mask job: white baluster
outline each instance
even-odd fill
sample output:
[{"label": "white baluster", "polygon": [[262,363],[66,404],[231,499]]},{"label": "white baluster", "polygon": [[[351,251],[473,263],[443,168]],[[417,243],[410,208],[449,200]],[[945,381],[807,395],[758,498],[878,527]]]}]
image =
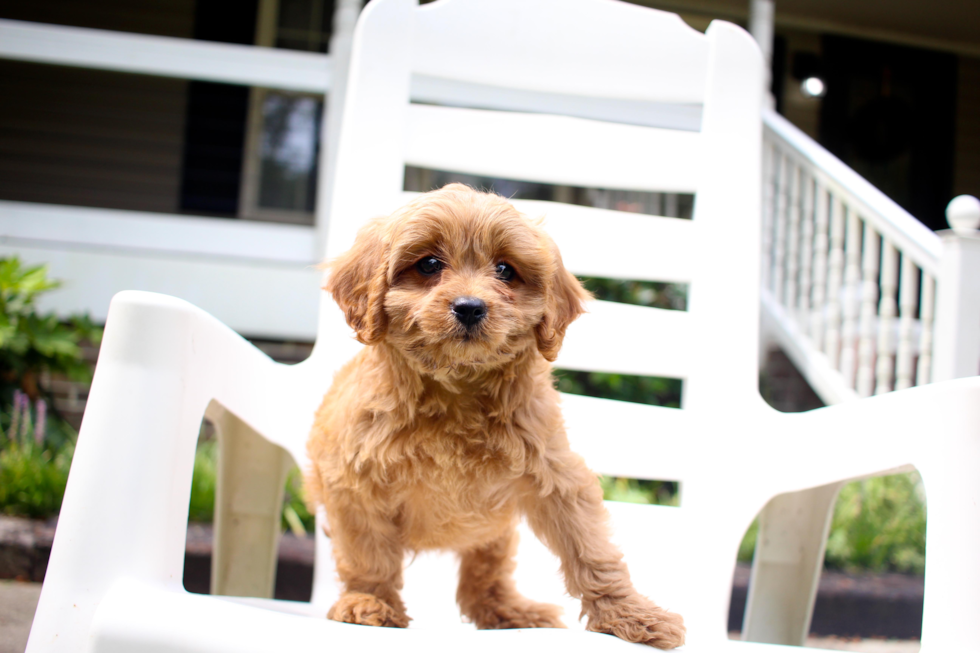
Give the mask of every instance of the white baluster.
[{"label": "white baluster", "polygon": [[812,273],[814,226],[814,199],[813,195],[814,185],[813,177],[801,166],[800,171],[801,195],[801,220],[802,234],[800,258],[799,287],[799,305],[798,320],[800,332],[804,334],[811,334],[811,307]]},{"label": "white baluster", "polygon": [[774,236],[773,295],[777,302],[783,302],[785,271],[785,254],[786,224],[787,220],[786,209],[789,162],[787,156],[778,151],[774,162],[777,173],[777,180]]},{"label": "white baluster", "polygon": [[834,369],[840,369],[841,347],[842,299],[842,285],[844,269],[844,249],[845,217],[842,199],[834,194],[831,204],[829,271],[827,289],[827,296],[828,300],[825,350]]},{"label": "white baluster", "polygon": [[664,215],[668,217],[679,217],[678,195],[675,193],[669,193],[664,195]]},{"label": "white baluster", "polygon": [[840,370],[848,387],[855,388],[856,375],[858,323],[860,305],[859,290],[861,275],[861,221],[854,208],[847,206],[847,239],[845,245],[845,271],[843,301],[843,321],[841,329],[841,357]]},{"label": "white baluster", "polygon": [[825,314],[827,297],[827,275],[829,248],[828,226],[829,221],[828,210],[828,192],[815,180],[815,222],[813,242],[814,252],[814,271],[812,299],[811,326],[811,335],[814,348],[818,351],[824,351]]},{"label": "white baluster", "polygon": [[874,366],[877,304],[878,295],[879,236],[870,223],[865,222],[863,232],[862,275],[860,298],[860,314],[857,377],[856,388],[860,396],[866,397],[874,393]]},{"label": "white baluster", "polygon": [[920,385],[930,384],[932,377],[932,365],[934,340],[933,335],[935,312],[935,297],[936,283],[934,277],[923,270],[922,281],[922,292],[920,306],[920,316],[921,330],[916,383]]},{"label": "white baluster", "polygon": [[895,319],[898,314],[896,295],[898,288],[898,251],[891,243],[883,238],[882,265],[881,271],[878,331],[878,345],[876,369],[876,379],[875,394],[883,394],[891,391],[895,371],[893,333]]},{"label": "white baluster", "polygon": [[773,167],[774,148],[770,141],[764,141],[763,150],[763,172],[762,181],[763,185],[762,216],[761,277],[761,287],[765,289],[771,289],[773,259],[772,255],[773,233],[773,204],[775,196],[775,183]]},{"label": "white baluster", "polygon": [[787,271],[784,304],[787,310],[787,315],[796,319],[799,304],[798,299],[800,242],[800,167],[787,158],[788,183],[787,192],[787,214],[788,228],[786,249],[787,253]]},{"label": "white baluster", "polygon": [[896,357],[896,390],[911,388],[915,384],[913,363],[914,349],[913,334],[915,322],[915,314],[918,295],[918,270],[914,263],[908,255],[903,255],[901,268],[899,309],[900,313],[899,330],[899,340]]}]

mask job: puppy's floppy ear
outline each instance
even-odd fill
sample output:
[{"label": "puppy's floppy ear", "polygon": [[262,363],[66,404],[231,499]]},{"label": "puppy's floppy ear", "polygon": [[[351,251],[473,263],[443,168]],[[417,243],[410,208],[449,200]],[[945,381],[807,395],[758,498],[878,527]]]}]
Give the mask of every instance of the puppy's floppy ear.
[{"label": "puppy's floppy ear", "polygon": [[590,293],[584,288],[577,278],[565,269],[556,245],[550,243],[555,265],[554,271],[547,292],[545,314],[535,328],[535,334],[538,348],[546,360],[551,361],[555,360],[561,347],[565,332],[570,323],[584,312],[583,302],[592,298]]},{"label": "puppy's floppy ear", "polygon": [[329,291],[344,313],[348,324],[355,330],[357,340],[367,345],[379,342],[387,331],[387,319],[384,309],[384,299],[388,289],[386,248],[383,239],[383,219],[375,219],[360,229],[352,248],[326,265],[330,272],[324,290]]}]

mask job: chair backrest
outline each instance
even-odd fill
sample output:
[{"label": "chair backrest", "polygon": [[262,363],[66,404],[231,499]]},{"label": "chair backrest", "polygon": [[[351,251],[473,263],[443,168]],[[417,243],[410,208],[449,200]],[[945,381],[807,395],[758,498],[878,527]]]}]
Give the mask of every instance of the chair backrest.
[{"label": "chair backrest", "polygon": [[[542,215],[572,272],[600,277],[690,283],[687,312],[597,302],[570,330],[557,365],[564,368],[682,378],[685,411],[720,410],[757,399],[758,267],[761,154],[761,54],[747,33],[732,24],[714,22],[705,35],[686,26],[677,15],[610,0],[444,0],[420,7],[415,0],[373,0],[364,11],[356,31],[334,182],[326,256],[332,258],[350,247],[358,227],[369,217],[389,212],[404,201],[405,165],[548,183],[611,189],[695,193],[693,220],[648,216],[548,202],[514,202],[529,214]],[[411,88],[421,77],[475,85],[500,99],[509,91],[531,91],[560,98],[594,99],[631,106],[702,105],[700,131],[680,131],[561,115],[412,104]],[[349,331],[331,300],[325,297],[319,341],[338,365],[353,352]]]},{"label": "chair backrest", "polygon": [[[702,582],[693,596],[684,572],[635,560],[629,563],[665,589],[693,625],[699,619],[713,623],[723,639],[731,570],[740,538],[759,506],[718,508],[719,471],[735,445],[724,442],[725,455],[691,456],[725,435],[702,424],[759,408],[757,370],[762,57],[750,36],[732,24],[714,22],[705,35],[686,26],[676,15],[611,0],[442,0],[420,7],[415,0],[374,0],[364,9],[356,30],[333,180],[326,257],[332,258],[347,250],[364,220],[389,213],[408,199],[403,191],[406,165],[478,175],[582,187],[695,194],[692,221],[549,202],[514,201],[527,215],[542,216],[572,273],[608,278],[689,283],[687,311],[674,311],[597,301],[569,328],[557,367],[683,379],[683,410],[566,395],[562,403],[572,445],[596,472],[618,476],[682,481],[682,507],[631,521],[631,527],[677,529],[676,519],[689,515],[704,529],[688,528],[685,537],[655,544],[643,530],[625,534],[648,551],[667,545],[694,550],[701,539],[714,549],[695,554],[701,570],[714,566],[710,588]],[[339,367],[358,347],[333,300],[324,296],[315,360],[330,371]],[[688,121],[682,130],[652,127],[672,107]],[[456,95],[450,106],[434,106],[431,97]],[[417,90],[425,88],[427,104],[410,102]],[[690,116],[700,116],[699,129],[691,130]],[[678,558],[664,549],[657,556]]]}]

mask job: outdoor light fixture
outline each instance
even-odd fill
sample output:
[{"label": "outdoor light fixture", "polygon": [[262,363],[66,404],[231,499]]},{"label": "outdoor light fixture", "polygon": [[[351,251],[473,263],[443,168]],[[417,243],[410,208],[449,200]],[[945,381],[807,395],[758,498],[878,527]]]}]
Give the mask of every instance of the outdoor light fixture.
[{"label": "outdoor light fixture", "polygon": [[815,76],[811,76],[804,79],[801,83],[801,91],[803,95],[809,98],[822,98],[826,93],[826,84],[822,78]]},{"label": "outdoor light fixture", "polygon": [[792,57],[791,74],[793,78],[800,81],[800,89],[804,97],[814,99],[823,98],[826,94],[827,86],[823,72],[823,62],[818,54],[811,52],[795,52]]}]

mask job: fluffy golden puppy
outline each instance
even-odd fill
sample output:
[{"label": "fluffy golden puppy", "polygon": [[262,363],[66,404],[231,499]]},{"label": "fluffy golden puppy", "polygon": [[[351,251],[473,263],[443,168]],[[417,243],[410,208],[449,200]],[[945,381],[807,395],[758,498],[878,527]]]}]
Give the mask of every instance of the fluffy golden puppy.
[{"label": "fluffy golden puppy", "polygon": [[454,184],[420,196],[389,217],[373,220],[360,231],[352,249],[331,263],[327,286],[365,348],[338,372],[318,411],[308,445],[312,467],[306,479],[309,500],[325,507],[343,593],[327,614],[330,619],[357,624],[406,627],[410,619],[400,597],[405,552],[432,549],[455,551],[461,560],[457,598],[462,614],[479,628],[563,627],[557,606],[532,601],[517,593],[512,577],[519,519],[526,517],[533,530],[559,558],[569,594],[580,599],[591,630],[666,649],[684,643],[683,618],[661,608],[635,591],[620,552],[609,542],[606,512],[597,478],[569,448],[549,363],[556,358],[568,325],[582,312],[588,293],[564,267],[554,242],[503,198]]}]

